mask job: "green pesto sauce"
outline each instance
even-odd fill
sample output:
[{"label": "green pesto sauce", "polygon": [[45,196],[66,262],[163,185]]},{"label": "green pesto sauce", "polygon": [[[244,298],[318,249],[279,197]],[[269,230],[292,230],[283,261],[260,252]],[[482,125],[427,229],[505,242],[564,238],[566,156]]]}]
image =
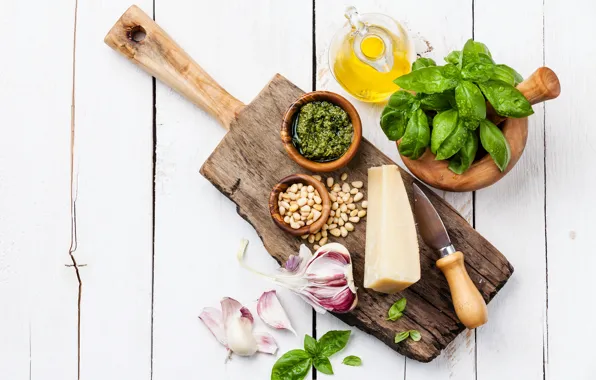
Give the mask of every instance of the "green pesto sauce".
[{"label": "green pesto sauce", "polygon": [[315,101],[302,106],[295,122],[294,129],[293,143],[304,157],[316,161],[332,161],[342,156],[347,150],[352,142],[353,134],[353,126],[347,113],[340,107],[325,101]]}]

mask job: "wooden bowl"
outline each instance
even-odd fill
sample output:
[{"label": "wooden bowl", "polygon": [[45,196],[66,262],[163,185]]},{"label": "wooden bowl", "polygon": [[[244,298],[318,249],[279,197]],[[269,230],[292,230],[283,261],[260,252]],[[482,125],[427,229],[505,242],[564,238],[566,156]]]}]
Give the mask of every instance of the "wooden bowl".
[{"label": "wooden bowl", "polygon": [[[353,105],[343,97],[335,93],[324,91],[314,91],[303,95],[294,102],[285,113],[282,123],[281,130],[281,140],[289,156],[299,165],[313,172],[329,172],[334,171],[347,165],[355,156],[360,144],[362,137],[362,127],[361,120],[357,111]],[[335,160],[327,162],[319,162],[310,160],[301,155],[293,143],[292,132],[292,126],[295,114],[300,110],[302,106],[313,101],[327,101],[342,108],[349,115],[353,128],[353,137],[352,142],[348,149],[342,156]]]},{"label": "wooden bowl", "polygon": [[[487,117],[497,124],[501,123],[503,134],[508,141],[511,149],[511,158],[507,167],[502,173],[488,154],[479,160],[475,161],[467,171],[459,176],[448,169],[449,162],[445,160],[435,160],[435,155],[427,148],[426,152],[417,160],[413,160],[401,155],[402,160],[411,173],[430,186],[447,191],[458,192],[474,191],[490,186],[505,176],[517,163],[523,152],[527,141],[528,131],[528,118],[512,119],[505,119],[497,115],[491,107],[487,107]],[[547,67],[537,69],[528,79],[521,83],[517,87],[532,105],[558,97],[560,93],[560,83],[555,73]]]},{"label": "wooden bowl", "polygon": [[[269,201],[269,208],[271,216],[274,222],[279,228],[292,235],[299,236],[309,234],[321,229],[329,217],[331,208],[331,203],[328,191],[323,183],[308,175],[304,174],[293,174],[284,178],[277,184],[273,188],[270,194]],[[322,200],[322,206],[321,217],[315,222],[308,226],[304,226],[298,229],[294,229],[289,225],[285,223],[279,212],[278,201],[279,193],[284,191],[294,183],[301,183],[305,185],[312,185],[318,192]]]}]

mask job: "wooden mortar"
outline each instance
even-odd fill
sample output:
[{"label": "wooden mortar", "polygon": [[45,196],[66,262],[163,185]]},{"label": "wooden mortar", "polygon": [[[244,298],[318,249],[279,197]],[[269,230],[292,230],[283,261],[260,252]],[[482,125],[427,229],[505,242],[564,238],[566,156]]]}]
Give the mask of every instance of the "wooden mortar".
[{"label": "wooden mortar", "polygon": [[[488,154],[474,162],[466,172],[460,175],[448,170],[449,160],[436,160],[429,147],[418,160],[413,160],[401,155],[402,160],[413,175],[430,186],[447,191],[458,192],[474,191],[490,186],[505,176],[515,165],[523,153],[526,144],[528,132],[528,118],[517,119],[511,118],[506,119],[496,114],[493,108],[487,102],[487,117],[496,124],[503,123],[501,126],[503,133],[511,148],[511,159],[506,169],[502,173]],[[533,105],[558,97],[560,93],[560,83],[558,78],[552,70],[546,67],[540,67],[531,76],[516,87],[529,101]]]}]

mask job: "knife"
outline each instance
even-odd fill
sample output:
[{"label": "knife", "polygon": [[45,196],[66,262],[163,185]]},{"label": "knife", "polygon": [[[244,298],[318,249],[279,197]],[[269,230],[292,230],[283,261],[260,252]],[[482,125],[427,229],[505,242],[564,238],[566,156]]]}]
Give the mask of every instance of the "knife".
[{"label": "knife", "polygon": [[478,327],[486,323],[488,319],[488,311],[485,301],[469,276],[464,265],[464,256],[462,252],[456,250],[452,244],[443,223],[436,210],[422,190],[414,183],[414,212],[419,232],[425,243],[439,253],[441,257],[436,263],[437,267],[442,271],[446,278],[450,289],[456,314],[462,323],[469,329]]}]

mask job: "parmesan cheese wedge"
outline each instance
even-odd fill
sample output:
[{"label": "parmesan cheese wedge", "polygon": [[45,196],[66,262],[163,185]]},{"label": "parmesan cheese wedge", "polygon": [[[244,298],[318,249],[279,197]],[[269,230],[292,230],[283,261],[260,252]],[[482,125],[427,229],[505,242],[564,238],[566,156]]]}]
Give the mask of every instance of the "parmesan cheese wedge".
[{"label": "parmesan cheese wedge", "polygon": [[420,260],[418,242],[414,219],[410,203],[398,167],[394,165],[368,168],[368,201],[366,235],[365,260],[364,287],[372,289],[379,292],[391,294],[401,291],[419,280],[421,275],[420,268]]}]

